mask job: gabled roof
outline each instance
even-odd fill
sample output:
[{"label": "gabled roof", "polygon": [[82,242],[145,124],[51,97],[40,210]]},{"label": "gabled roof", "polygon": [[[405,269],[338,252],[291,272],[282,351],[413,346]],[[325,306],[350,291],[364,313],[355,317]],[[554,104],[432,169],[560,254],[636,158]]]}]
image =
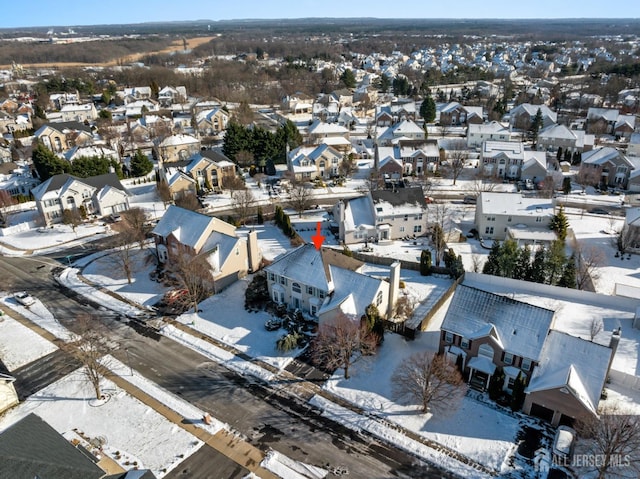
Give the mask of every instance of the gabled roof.
[{"label": "gabled roof", "polygon": [[367,275],[332,265],[328,265],[334,286],[334,290],[333,294],[329,296],[324,304],[320,309],[318,313],[320,315],[327,311],[340,307],[344,313],[352,315],[362,315],[370,304],[375,304],[375,297],[381,284],[381,280]]},{"label": "gabled roof", "polygon": [[544,138],[555,139],[563,139],[576,140],[577,138],[576,134],[566,126],[561,124],[554,124],[540,131],[538,138],[539,140]]},{"label": "gabled roof", "polygon": [[381,202],[386,202],[395,207],[409,204],[417,206],[421,208],[426,208],[427,206],[424,193],[421,187],[411,187],[407,188],[398,188],[394,190],[388,189],[381,189],[372,191],[371,194],[374,204]]},{"label": "gabled roof", "polygon": [[101,175],[85,178],[79,178],[72,175],[64,174],[55,175],[33,189],[32,193],[37,201],[47,192],[60,190],[66,187],[75,181],[85,184],[99,190],[107,186],[117,189],[129,194],[125,187],[123,186],[115,173],[109,173]]},{"label": "gabled roof", "polygon": [[611,109],[603,108],[589,107],[587,114],[587,118],[592,120],[603,119],[609,122],[615,122],[618,118],[620,112],[616,109]]},{"label": "gabled roof", "polygon": [[612,147],[603,147],[595,149],[582,153],[582,164],[593,164],[602,165],[608,162],[614,162],[615,159],[619,159],[633,169],[633,166],[622,152]]},{"label": "gabled roof", "polygon": [[345,202],[344,215],[344,227],[345,231],[353,231],[360,226],[373,228],[375,225],[375,216],[373,212],[371,197],[370,199],[369,195],[350,199],[342,200]]},{"label": "gabled roof", "polygon": [[171,204],[151,233],[166,238],[172,234],[181,243],[190,247],[194,248],[204,235],[209,233],[213,228],[213,224],[216,220],[215,218],[208,216],[173,205]]},{"label": "gabled roof", "polygon": [[545,339],[553,321],[554,311],[549,310],[518,301],[505,296],[499,295],[461,284],[456,290],[442,325],[441,329],[469,338],[476,337],[481,333],[488,335],[494,329],[505,351],[520,356],[535,360],[539,358]]},{"label": "gabled roof", "polygon": [[533,392],[553,389],[564,388],[578,399],[593,414],[597,414],[597,408],[608,370],[609,361],[613,350],[602,345],[576,337],[560,331],[550,330],[540,355],[540,362],[531,379],[527,392]]},{"label": "gabled roof", "polygon": [[98,467],[90,457],[74,446],[38,416],[32,413],[0,433],[0,477],[6,478],[27,479],[38,477],[45,479],[98,479],[104,475],[104,471]]}]

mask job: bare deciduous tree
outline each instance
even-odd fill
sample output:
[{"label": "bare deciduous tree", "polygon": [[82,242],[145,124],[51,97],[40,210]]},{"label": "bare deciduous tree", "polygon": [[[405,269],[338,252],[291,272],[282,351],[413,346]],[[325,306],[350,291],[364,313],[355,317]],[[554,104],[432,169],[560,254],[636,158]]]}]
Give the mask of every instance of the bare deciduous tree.
[{"label": "bare deciduous tree", "polygon": [[239,217],[240,223],[244,223],[245,219],[250,215],[253,203],[254,203],[254,195],[250,190],[246,189],[237,192],[233,195],[231,203],[232,207],[235,212]]},{"label": "bare deciduous tree", "polygon": [[590,340],[593,341],[596,336],[603,330],[603,322],[601,318],[593,317],[595,318],[592,318],[589,324],[589,330]]},{"label": "bare deciduous tree", "polygon": [[346,177],[350,176],[357,171],[357,166],[354,157],[352,153],[347,154],[345,153],[340,164],[339,170],[340,174]]},{"label": "bare deciduous tree", "polygon": [[623,253],[627,252],[628,249],[635,247],[640,243],[640,233],[637,228],[631,227],[625,223],[618,233],[616,239],[616,245],[619,251]]},{"label": "bare deciduous tree", "polygon": [[311,356],[316,365],[329,369],[335,369],[340,368],[344,369],[344,378],[348,379],[352,365],[363,358],[371,355],[375,352],[378,342],[378,336],[371,332],[365,322],[341,314],[332,320],[321,323],[316,337],[311,344]]},{"label": "bare deciduous tree", "polygon": [[313,197],[313,192],[311,188],[308,188],[304,185],[300,183],[295,183],[297,184],[293,184],[289,191],[290,200],[289,201],[289,206],[297,212],[300,217],[303,212],[311,206],[311,202]]},{"label": "bare deciduous tree", "polygon": [[140,249],[143,249],[146,238],[151,228],[147,220],[147,216],[144,210],[139,207],[134,207],[122,212],[121,215],[122,221],[118,223],[114,226],[114,229],[121,231],[128,228],[131,238],[138,243]]},{"label": "bare deciduous tree", "polygon": [[180,249],[170,253],[167,263],[167,269],[172,272],[178,288],[182,289],[186,292],[183,297],[187,307],[193,307],[194,311],[198,311],[198,303],[202,301],[216,291],[215,288],[211,265],[204,256],[194,254],[189,251]]},{"label": "bare deciduous tree", "polygon": [[591,246],[582,246],[576,241],[573,246],[576,259],[576,285],[578,289],[582,290],[593,284],[592,282],[599,278],[599,267],[603,264],[604,258],[604,254],[601,249]]},{"label": "bare deciduous tree", "polygon": [[196,211],[202,207],[200,202],[195,193],[188,191],[178,195],[175,199],[175,205],[192,211]]},{"label": "bare deciduous tree", "polygon": [[75,208],[68,209],[64,209],[62,215],[62,223],[71,226],[74,233],[76,229],[83,221],[82,216],[79,210]]},{"label": "bare deciduous tree", "polygon": [[597,186],[600,180],[598,174],[587,167],[582,167],[579,171],[574,178],[576,183],[581,186],[583,193],[587,186]]},{"label": "bare deciduous tree", "polygon": [[616,473],[623,473],[619,477],[631,477],[627,474],[633,472],[637,474],[640,470],[640,416],[624,409],[616,404],[606,406],[599,411],[599,417],[589,417],[578,422],[577,429],[580,435],[586,439],[588,452],[596,456],[599,461],[593,461],[593,467],[598,474],[598,479],[603,479],[607,477],[611,477]]},{"label": "bare deciduous tree", "polygon": [[398,298],[394,307],[394,317],[404,319],[409,318],[415,309],[416,303],[413,298],[406,294],[402,295]]},{"label": "bare deciduous tree", "polygon": [[474,179],[471,190],[473,194],[478,195],[483,192],[490,192],[495,190],[498,184],[495,177],[486,173],[485,172],[482,165],[480,165]]},{"label": "bare deciduous tree", "polygon": [[173,201],[172,193],[168,184],[164,181],[159,181],[157,184],[157,191],[160,198],[163,202],[165,207]]},{"label": "bare deciduous tree", "polygon": [[223,188],[229,190],[231,199],[233,198],[236,191],[240,191],[246,189],[246,186],[243,180],[238,176],[234,175],[234,176],[225,177],[223,181]]},{"label": "bare deciduous tree", "polygon": [[392,378],[395,397],[399,399],[408,396],[411,401],[418,402],[423,413],[430,411],[442,413],[454,409],[466,393],[466,385],[461,374],[455,365],[446,359],[445,355],[437,355],[427,351],[423,351],[412,355],[397,368]]},{"label": "bare deciduous tree", "polygon": [[83,373],[94,389],[96,399],[102,399],[101,382],[102,379],[108,371],[103,359],[113,348],[109,345],[107,330],[97,321],[88,316],[79,316],[76,320],[76,331],[72,338],[64,345],[64,349],[69,352],[80,361],[82,365]]},{"label": "bare deciduous tree", "polygon": [[453,181],[453,185],[455,185],[458,178],[464,169],[469,156],[469,152],[467,148],[465,140],[455,140],[450,143],[446,153],[448,160],[448,166],[447,164],[446,169]]},{"label": "bare deciduous tree", "polygon": [[451,220],[451,212],[448,205],[443,203],[432,204],[429,210],[430,211],[431,219],[432,240],[435,251],[435,265],[439,266],[446,246],[446,242],[449,235],[452,223]]},{"label": "bare deciduous tree", "polygon": [[118,266],[121,271],[125,274],[129,285],[132,283],[132,277],[135,270],[134,246],[137,240],[132,231],[128,229],[124,229],[114,237],[114,247],[113,254],[109,256]]}]

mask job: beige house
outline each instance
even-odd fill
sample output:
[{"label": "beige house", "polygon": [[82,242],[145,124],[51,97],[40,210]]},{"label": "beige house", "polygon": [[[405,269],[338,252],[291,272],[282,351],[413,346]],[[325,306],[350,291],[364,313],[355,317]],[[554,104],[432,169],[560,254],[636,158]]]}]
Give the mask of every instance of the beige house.
[{"label": "beige house", "polygon": [[483,192],[477,197],[475,217],[475,226],[482,238],[492,240],[505,240],[508,228],[539,230],[547,228],[554,213],[554,206],[551,199],[532,197],[526,197],[519,193],[505,193]]},{"label": "beige house", "polygon": [[212,109],[201,111],[196,115],[196,125],[198,132],[202,135],[217,135],[226,129],[230,116],[222,107],[217,107]]},{"label": "beige house", "polygon": [[216,291],[220,291],[248,273],[257,271],[260,266],[261,258],[257,244],[257,235],[255,231],[249,233],[247,239],[239,237],[234,226],[215,218],[171,205],[151,233],[155,242],[158,260],[164,264],[171,261],[172,255],[185,251],[194,255],[200,255],[210,265],[214,281],[214,287]]},{"label": "beige house", "polygon": [[307,146],[317,146],[323,144],[330,146],[338,151],[342,153],[351,151],[350,133],[348,129],[335,123],[327,123],[317,120],[310,125],[309,125],[306,143]]},{"label": "beige house", "polygon": [[523,408],[524,413],[543,418],[555,426],[560,424],[571,425],[577,420],[597,417],[598,406],[608,373],[610,362],[619,338],[618,331],[612,335],[612,342],[609,347],[558,331],[551,330],[546,339],[540,355],[540,364],[533,374],[526,390],[527,394]]},{"label": "beige house", "polygon": [[397,299],[400,264],[396,262],[392,267],[390,283],[361,273],[364,263],[330,249],[317,250],[313,244],[306,244],[281,255],[270,265],[266,267],[269,294],[273,301],[279,304],[285,304],[291,308],[299,309],[322,321],[334,318],[341,313],[358,319],[365,314],[365,310],[370,304],[374,304],[383,316],[388,317]]},{"label": "beige house", "polygon": [[19,403],[19,400],[13,383],[16,379],[14,377],[4,374],[0,373],[0,414],[5,411]]},{"label": "beige house", "polygon": [[61,121],[66,122],[75,121],[84,123],[93,121],[98,118],[98,113],[93,103],[88,103],[86,104],[66,104],[60,109]]},{"label": "beige house", "polygon": [[289,153],[287,164],[288,170],[298,180],[311,180],[317,178],[327,179],[340,175],[340,166],[344,155],[327,144],[323,143],[315,147],[299,147]]},{"label": "beige house", "polygon": [[93,143],[93,136],[90,127],[76,121],[64,123],[48,123],[39,128],[34,134],[35,138],[40,141],[50,150],[56,153],[63,152],[75,146],[81,146]]},{"label": "beige house", "polygon": [[580,175],[586,178],[593,178],[594,184],[603,187],[615,187],[623,189],[627,189],[631,173],[635,169],[634,165],[626,156],[623,152],[612,147],[602,147],[583,153],[579,173]]},{"label": "beige house", "polygon": [[83,210],[88,215],[94,215],[102,217],[118,213],[129,209],[129,194],[120,182],[115,172],[87,178],[79,178],[66,174],[55,175],[39,185],[32,190],[38,211],[43,217],[46,224],[62,222],[63,211],[67,209],[76,210]]},{"label": "beige house", "polygon": [[200,140],[192,136],[186,135],[173,135],[164,139],[158,146],[159,160],[161,164],[175,162],[188,159],[200,151],[201,145]]}]

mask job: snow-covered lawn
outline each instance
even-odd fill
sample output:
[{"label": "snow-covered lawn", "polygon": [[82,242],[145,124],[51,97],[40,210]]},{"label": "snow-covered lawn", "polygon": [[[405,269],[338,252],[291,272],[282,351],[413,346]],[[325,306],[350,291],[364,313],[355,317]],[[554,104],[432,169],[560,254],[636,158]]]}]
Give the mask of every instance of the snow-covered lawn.
[{"label": "snow-covered lawn", "polygon": [[[102,222],[98,221],[79,225],[74,232],[70,225],[59,224],[44,228],[37,228],[1,237],[0,242],[19,250],[31,250],[36,251],[40,254],[45,254],[49,252],[54,251],[62,246],[67,247],[78,245],[105,236],[109,230],[108,226],[104,226]],[[6,249],[5,254],[12,254],[12,250]]]},{"label": "snow-covered lawn", "polygon": [[5,296],[0,298],[3,303],[10,308],[13,309],[31,321],[52,334],[57,338],[66,339],[70,338],[70,334],[68,330],[62,326],[37,297],[35,297],[35,303],[28,308],[21,305],[11,296]]},{"label": "snow-covered lawn", "polygon": [[0,317],[0,359],[9,371],[13,371],[27,364],[56,350],[56,346],[43,338],[16,320],[5,314]]},{"label": "snow-covered lawn", "polygon": [[237,229],[238,236],[246,236],[249,230],[254,230],[257,232],[258,244],[264,259],[270,261],[274,260],[278,256],[291,249],[291,244],[290,239],[285,236],[280,229],[271,222],[268,222],[262,225],[253,225],[250,227]]},{"label": "snow-covered lawn", "polygon": [[263,311],[253,313],[244,310],[244,297],[246,289],[253,277],[249,276],[238,281],[218,294],[211,297],[200,304],[201,313],[189,313],[179,316],[177,320],[207,335],[233,347],[253,357],[264,361],[280,369],[284,368],[301,350],[294,350],[286,354],[278,351],[276,347],[276,341],[285,331],[284,329],[277,331],[267,331],[263,325],[271,316]]},{"label": "snow-covered lawn", "polygon": [[355,404],[391,422],[396,423],[414,432],[444,445],[490,468],[501,470],[503,464],[512,450],[518,427],[518,420],[468,398],[464,398],[459,409],[444,415],[421,414],[417,406],[401,404],[393,395],[392,378],[395,371],[412,354],[429,349],[429,344],[420,337],[413,341],[408,341],[398,334],[386,333],[384,342],[378,352],[366,366],[356,363],[349,380],[344,380],[341,369],[326,383],[325,388]]},{"label": "snow-covered lawn", "polygon": [[128,281],[116,259],[116,255],[110,254],[95,256],[93,261],[87,263],[82,274],[90,281],[103,286],[110,290],[119,294],[132,301],[145,306],[150,306],[159,301],[168,288],[162,284],[151,280],[148,274],[156,268],[156,261],[154,256],[147,248],[141,251],[136,247],[132,254],[134,275],[130,285]]},{"label": "snow-covered lawn", "polygon": [[68,439],[84,439],[88,441],[101,437],[107,440],[103,451],[127,470],[135,467],[151,469],[156,476],[160,478],[204,444],[199,440],[125,392],[107,379],[103,380],[103,393],[108,396],[108,401],[101,403],[96,402],[93,389],[80,370],[78,370],[32,395],[25,401],[7,412],[0,420],[0,431],[5,429],[30,413],[35,413]]}]

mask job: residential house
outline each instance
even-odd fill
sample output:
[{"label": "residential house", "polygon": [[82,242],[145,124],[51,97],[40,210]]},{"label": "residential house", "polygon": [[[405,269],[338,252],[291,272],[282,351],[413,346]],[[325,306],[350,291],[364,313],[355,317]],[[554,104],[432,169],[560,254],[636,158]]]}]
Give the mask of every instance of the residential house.
[{"label": "residential house", "polygon": [[62,222],[62,214],[65,209],[74,209],[83,210],[88,215],[94,215],[102,217],[129,209],[129,194],[120,182],[115,172],[87,178],[79,178],[66,174],[54,175],[32,190],[38,211],[43,217],[46,224]]},{"label": "residential house", "polygon": [[383,316],[387,317],[397,298],[399,277],[399,263],[395,263],[392,267],[391,283],[362,273],[363,263],[326,247],[318,251],[313,244],[306,244],[284,254],[275,259],[273,263],[265,268],[270,296],[276,303],[298,309],[324,321],[334,318],[340,313],[359,319],[369,305],[374,304]]},{"label": "residential house", "polygon": [[524,103],[517,106],[511,110],[509,122],[511,127],[523,131],[529,130],[537,114],[538,110],[540,110],[542,118],[542,122],[541,129],[547,128],[553,124],[557,124],[557,113],[552,110],[546,105],[536,105],[528,103]]},{"label": "residential house", "polygon": [[475,216],[475,226],[482,238],[493,240],[503,240],[507,237],[508,229],[513,228],[520,230],[522,236],[526,230],[533,234],[537,231],[548,230],[548,225],[554,213],[554,206],[552,200],[534,197],[526,197],[519,193],[505,193],[483,192],[477,197]]},{"label": "residential house", "polygon": [[586,125],[586,129],[588,133],[600,135],[613,135],[616,124],[620,115],[619,110],[615,109],[601,108],[590,107],[587,112]]},{"label": "residential house", "polygon": [[149,114],[157,113],[160,109],[159,103],[154,100],[147,99],[145,100],[138,100],[129,102],[124,105],[124,114],[126,118],[137,118],[142,117]]},{"label": "residential house", "polygon": [[546,420],[554,426],[562,424],[572,426],[576,420],[585,420],[598,417],[598,407],[607,377],[612,356],[615,352],[611,346],[615,343],[616,333],[612,337],[614,342],[609,347],[559,331],[551,330],[547,336],[539,356],[539,364],[532,375],[527,388],[523,412]]},{"label": "residential house", "polygon": [[401,140],[426,140],[426,135],[424,129],[419,126],[414,122],[410,120],[404,120],[386,128],[377,128],[377,143],[381,146],[391,146]]},{"label": "residential house", "polygon": [[286,96],[282,99],[282,104],[284,109],[290,112],[295,115],[300,114],[308,114],[312,112],[314,105],[314,101],[312,97],[308,95],[303,93],[298,92],[294,94]]},{"label": "residential house", "polygon": [[613,133],[616,137],[621,138],[630,139],[631,135],[635,132],[636,120],[636,115],[619,115],[619,116],[614,126]]},{"label": "residential house", "polygon": [[235,227],[219,219],[171,205],[166,211],[151,233],[155,243],[157,256],[160,262],[164,264],[171,263],[173,255],[183,253],[200,256],[210,265],[216,293],[250,272],[254,272],[259,269],[261,260],[257,243],[257,233],[253,231],[249,233],[247,239],[239,237]]},{"label": "residential house", "polygon": [[160,164],[169,163],[188,159],[192,156],[200,151],[201,145],[200,140],[192,136],[186,135],[173,135],[162,140],[158,146],[159,160]]},{"label": "residential house", "polygon": [[0,373],[0,414],[18,404],[19,400],[14,386],[15,378],[11,376],[6,374]]},{"label": "residential house", "polygon": [[123,97],[124,103],[133,102],[139,100],[147,100],[152,98],[152,92],[151,87],[147,86],[141,87],[124,88],[123,92],[119,92],[118,94]]},{"label": "residential house", "polygon": [[38,416],[34,413],[30,413],[4,430],[0,435],[0,477],[25,479],[30,478],[99,479],[107,474],[97,464],[97,459],[85,450],[74,445]]},{"label": "residential house", "polygon": [[543,345],[554,320],[554,311],[512,299],[507,296],[491,293],[462,283],[456,289],[441,326],[439,352],[445,354],[454,363],[461,364],[464,376],[472,387],[482,390],[486,390],[492,377],[499,366],[505,374],[504,391],[511,392],[515,381],[520,374],[527,378],[527,384],[540,361]]},{"label": "residential house", "polygon": [[298,180],[311,180],[317,178],[321,178],[326,179],[340,175],[340,166],[344,155],[336,149],[324,143],[314,147],[299,147],[289,153],[287,161],[287,167],[289,172]]},{"label": "residential house", "polygon": [[409,236],[414,237],[419,237],[427,234],[427,204],[421,187],[401,188],[369,191],[365,196],[356,198],[340,200],[333,208],[334,219],[338,224],[338,239],[345,244],[372,242],[385,242]]},{"label": "residential house", "polygon": [[166,86],[158,92],[158,101],[161,107],[168,108],[175,104],[179,104],[184,103],[187,99],[187,92],[185,86],[178,86],[176,87]]},{"label": "residential house", "polygon": [[159,181],[165,183],[168,187],[171,194],[171,198],[175,200],[190,194],[197,195],[198,191],[198,180],[193,178],[190,174],[185,171],[184,167],[188,164],[188,159],[184,161],[176,162],[166,164],[161,168],[159,168]]},{"label": "residential house", "polygon": [[625,210],[625,217],[623,229],[623,235],[621,238],[625,243],[625,250],[632,250],[637,253],[640,249],[640,207],[632,207]]},{"label": "residential house", "polygon": [[[544,152],[525,150],[525,145],[521,142],[509,141],[511,142],[485,141],[482,146],[480,159],[485,175],[508,179],[520,179],[523,167],[525,163],[533,158],[540,164],[546,165],[546,157]],[[536,178],[536,183],[544,179],[546,173],[541,177]]]},{"label": "residential house", "polygon": [[569,151],[572,153],[576,152],[581,153],[585,151],[589,151],[593,148],[595,141],[595,136],[582,130],[570,129],[564,125],[552,125],[540,131],[537,137],[537,149],[540,151],[556,151],[561,148],[563,152]]},{"label": "residential house", "polygon": [[437,141],[433,140],[418,140],[400,139],[392,146],[377,146],[374,153],[375,163],[375,167],[379,172],[392,178],[410,174],[422,175],[427,172],[434,173],[438,168],[440,157],[440,153]]},{"label": "residential house", "polygon": [[377,106],[376,108],[375,125],[381,127],[388,127],[405,120],[415,121],[417,116],[417,111],[415,101],[411,99],[398,99],[393,101],[388,105]]},{"label": "residential house", "polygon": [[631,173],[635,168],[632,162],[618,149],[611,147],[601,147],[582,154],[582,158],[580,166],[579,175],[586,177],[593,178],[595,184],[599,184],[602,187],[615,187],[623,189],[627,188]]},{"label": "residential house", "polygon": [[59,156],[70,162],[72,162],[79,158],[89,158],[96,157],[111,160],[118,162],[120,159],[118,153],[114,150],[103,145],[91,144],[92,145],[75,146],[63,153],[59,153]]},{"label": "residential house", "polygon": [[321,144],[325,144],[342,153],[347,153],[351,151],[350,134],[349,129],[334,123],[326,123],[316,120],[308,127],[308,136],[306,144],[309,146],[316,146]]},{"label": "residential house", "polygon": [[9,195],[13,197],[19,196],[28,197],[33,188],[40,184],[40,180],[34,176],[30,167],[25,164],[21,166],[13,162],[8,162],[4,163],[0,163],[0,190],[8,192]]},{"label": "residential house", "polygon": [[86,104],[65,104],[60,110],[61,115],[60,117],[60,121],[65,122],[77,121],[82,123],[94,121],[98,118],[98,113],[93,103],[88,103]]},{"label": "residential house", "polygon": [[464,106],[459,103],[454,101],[440,106],[437,111],[438,116],[437,120],[441,125],[464,126],[471,124],[484,124],[483,111],[482,107]]},{"label": "residential house", "polygon": [[34,133],[34,137],[43,143],[47,148],[55,153],[59,153],[67,150],[75,146],[79,146],[93,143],[93,135],[90,127],[78,122],[69,122],[47,123],[42,126]]},{"label": "residential house", "polygon": [[201,111],[196,114],[196,128],[201,135],[207,135],[211,136],[216,135],[225,130],[230,118],[229,114],[221,107],[217,107],[215,108]]},{"label": "residential house", "polygon": [[627,155],[633,157],[640,157],[640,133],[635,133],[630,136],[629,142],[627,146]]},{"label": "residential house", "polygon": [[487,124],[469,124],[467,130],[467,146],[470,148],[480,148],[485,141],[497,141],[506,142],[511,141],[512,137],[511,131],[496,121],[493,121]]},{"label": "residential house", "polygon": [[18,132],[30,129],[33,127],[30,115],[26,113],[24,114],[10,114],[0,110],[0,135],[6,133],[13,135],[14,132]]}]

